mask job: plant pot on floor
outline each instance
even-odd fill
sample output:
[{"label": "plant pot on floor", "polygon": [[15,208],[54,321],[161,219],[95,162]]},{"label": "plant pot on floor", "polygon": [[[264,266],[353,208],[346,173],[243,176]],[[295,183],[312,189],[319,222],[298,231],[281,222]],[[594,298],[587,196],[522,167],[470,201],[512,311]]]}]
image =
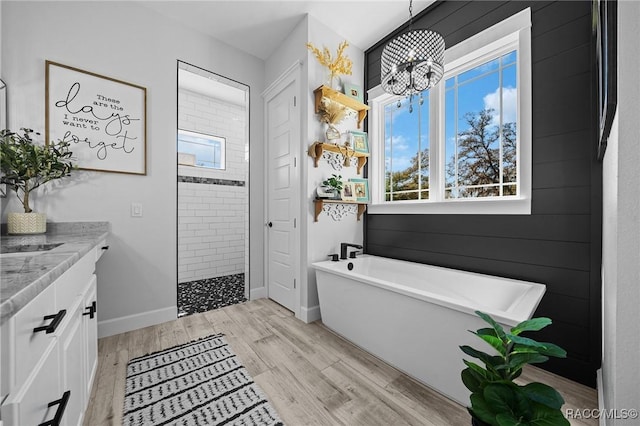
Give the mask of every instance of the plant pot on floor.
[{"label": "plant pot on floor", "polygon": [[46,215],[42,213],[8,213],[7,224],[7,230],[8,234],[41,234],[46,232]]}]

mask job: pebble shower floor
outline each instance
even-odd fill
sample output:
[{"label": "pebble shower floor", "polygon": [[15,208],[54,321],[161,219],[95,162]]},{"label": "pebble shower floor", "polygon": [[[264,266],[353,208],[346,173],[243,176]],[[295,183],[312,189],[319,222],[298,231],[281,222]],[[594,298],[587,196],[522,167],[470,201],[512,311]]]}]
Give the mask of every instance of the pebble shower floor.
[{"label": "pebble shower floor", "polygon": [[212,278],[192,281],[178,284],[178,317],[207,311],[247,301],[244,295],[244,288],[245,284],[244,273]]}]

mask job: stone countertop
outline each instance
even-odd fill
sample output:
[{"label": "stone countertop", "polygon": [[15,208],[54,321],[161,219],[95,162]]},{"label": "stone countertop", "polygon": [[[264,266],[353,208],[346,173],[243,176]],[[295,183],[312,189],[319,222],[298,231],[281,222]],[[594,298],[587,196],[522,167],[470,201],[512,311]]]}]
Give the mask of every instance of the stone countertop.
[{"label": "stone countertop", "polygon": [[35,235],[2,235],[0,244],[4,247],[13,245],[63,243],[63,244],[48,251],[28,254],[13,253],[6,255],[0,255],[0,324],[2,324],[32,300],[99,243],[107,238],[109,231],[109,222],[82,222],[80,223],[47,223],[47,234]]}]

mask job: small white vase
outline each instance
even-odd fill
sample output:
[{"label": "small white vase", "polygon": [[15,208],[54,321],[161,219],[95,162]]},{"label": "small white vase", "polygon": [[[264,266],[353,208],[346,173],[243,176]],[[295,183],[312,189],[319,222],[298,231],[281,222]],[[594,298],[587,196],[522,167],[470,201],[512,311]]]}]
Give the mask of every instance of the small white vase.
[{"label": "small white vase", "polygon": [[8,234],[41,234],[46,232],[46,215],[42,213],[35,213],[8,213],[7,222],[7,230]]},{"label": "small white vase", "polygon": [[324,85],[339,92],[342,92],[343,88],[342,83],[342,81],[339,75],[335,74],[331,74],[329,73],[326,77]]},{"label": "small white vase", "polygon": [[336,127],[331,124],[328,123],[328,127],[325,133],[328,142],[333,143],[337,143],[341,137],[341,133],[340,132]]}]

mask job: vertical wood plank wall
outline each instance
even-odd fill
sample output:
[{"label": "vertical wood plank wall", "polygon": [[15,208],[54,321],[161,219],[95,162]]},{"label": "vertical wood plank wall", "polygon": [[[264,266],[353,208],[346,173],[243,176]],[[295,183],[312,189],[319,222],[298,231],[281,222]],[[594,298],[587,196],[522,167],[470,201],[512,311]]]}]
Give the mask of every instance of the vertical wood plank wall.
[{"label": "vertical wood plank wall", "polygon": [[[594,124],[597,106],[592,47],[590,1],[500,1],[437,2],[414,19],[414,28],[431,28],[441,33],[450,47],[528,7],[532,10],[533,117],[532,178],[532,215],[367,215],[365,221],[365,250],[371,254],[544,283],[548,290],[535,315],[552,317],[553,325],[535,335],[536,339],[557,343],[568,351],[568,359],[550,361],[540,366],[569,378],[594,387],[596,370],[600,367],[601,341],[600,286],[602,199],[601,164],[595,160],[596,133]],[[380,55],[385,44],[397,31],[365,52],[367,90],[380,84]]]}]

